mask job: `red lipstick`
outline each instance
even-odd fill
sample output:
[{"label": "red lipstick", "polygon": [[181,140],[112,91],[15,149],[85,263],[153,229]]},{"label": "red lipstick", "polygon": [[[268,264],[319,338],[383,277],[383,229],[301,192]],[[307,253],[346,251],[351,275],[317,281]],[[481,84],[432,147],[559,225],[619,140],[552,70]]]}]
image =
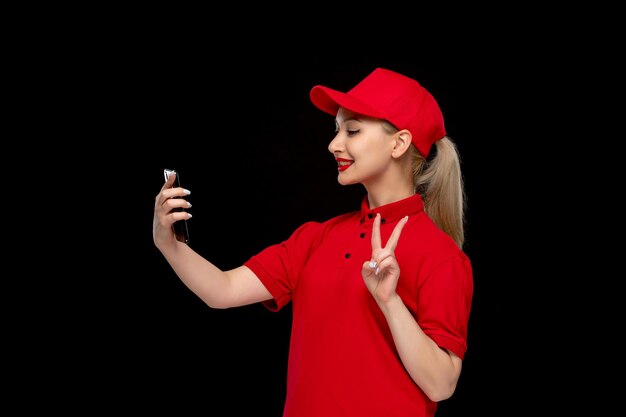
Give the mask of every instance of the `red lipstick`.
[{"label": "red lipstick", "polygon": [[337,163],[338,165],[338,169],[339,171],[343,171],[350,167],[354,161],[342,158],[336,158]]}]

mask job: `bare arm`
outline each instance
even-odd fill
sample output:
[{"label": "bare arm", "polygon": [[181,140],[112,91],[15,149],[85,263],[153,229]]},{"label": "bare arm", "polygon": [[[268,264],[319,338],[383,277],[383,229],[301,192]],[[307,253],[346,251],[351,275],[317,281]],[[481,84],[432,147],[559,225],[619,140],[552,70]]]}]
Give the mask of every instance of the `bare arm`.
[{"label": "bare arm", "polygon": [[377,300],[380,307],[387,320],[397,349],[404,366],[415,382],[432,401],[438,402],[451,397],[454,392],[461,372],[462,360],[455,354],[441,348],[423,332],[398,295],[383,303]]},{"label": "bare arm", "polygon": [[437,402],[447,399],[454,393],[461,371],[462,360],[455,354],[441,348],[423,332],[397,293],[396,289],[400,273],[399,266],[394,255],[394,251],[407,218],[400,221],[392,233],[385,247],[382,247],[380,235],[380,215],[377,215],[373,225],[372,240],[372,262],[364,262],[362,273],[366,285],[381,309],[388,323],[401,360],[405,368],[414,381],[431,400]]},{"label": "bare arm", "polygon": [[186,208],[190,206],[185,197],[190,193],[182,188],[172,188],[175,176],[171,175],[160,191],[155,200],[153,223],[153,240],[155,245],[163,255],[183,283],[209,306],[215,308],[226,308],[244,305],[270,299],[271,295],[255,274],[248,267],[242,266],[226,271],[222,271],[196,252],[186,244],[176,240],[172,225],[176,221],[191,218],[190,214],[184,211],[171,211],[178,207]]}]

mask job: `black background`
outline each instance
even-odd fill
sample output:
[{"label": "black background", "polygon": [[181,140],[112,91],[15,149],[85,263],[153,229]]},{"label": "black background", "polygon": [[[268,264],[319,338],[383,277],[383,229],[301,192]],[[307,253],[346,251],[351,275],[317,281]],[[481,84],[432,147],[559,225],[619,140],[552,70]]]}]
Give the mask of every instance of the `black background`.
[{"label": "black background", "polygon": [[416,78],[438,99],[446,119],[447,131],[460,148],[468,198],[466,250],[475,267],[475,294],[470,325],[469,349],[455,397],[441,404],[439,416],[489,414],[485,404],[498,416],[510,407],[512,393],[508,380],[514,378],[516,365],[509,362],[514,341],[509,338],[517,311],[515,283],[524,281],[523,270],[512,258],[505,223],[512,196],[505,178],[511,160],[493,159],[493,146],[499,139],[499,109],[484,103],[500,103],[503,92],[485,72],[478,77],[449,62],[438,63],[381,59],[356,64],[300,63],[211,67],[206,73],[183,63],[174,72],[163,72],[148,64],[129,74],[124,106],[117,116],[129,118],[128,140],[142,143],[140,152],[130,150],[122,175],[134,185],[127,207],[119,207],[129,215],[121,229],[132,230],[132,248],[123,270],[114,277],[119,293],[110,301],[124,312],[123,328],[129,335],[119,352],[128,352],[128,364],[119,370],[121,379],[137,378],[137,383],[150,387],[159,400],[171,404],[224,407],[236,414],[280,415],[284,397],[291,308],[274,314],[257,305],[226,311],[210,310],[181,284],[151,243],[151,216],[153,201],[162,183],[162,168],[176,168],[185,187],[191,190],[192,218],[189,222],[191,246],[222,269],[234,268],[265,246],[283,240],[305,220],[322,220],[358,207],[364,191],[360,186],[342,187],[337,183],[335,163],[326,147],[333,136],[334,120],[314,107],[307,98],[311,86],[321,84],[346,91],[379,65]]},{"label": "black background", "polygon": [[[336,180],[336,164],[326,147],[334,134],[334,119],[311,105],[308,94],[316,83],[347,91],[378,66],[394,70],[419,80],[437,99],[444,114],[448,134],[459,147],[468,200],[466,250],[474,266],[475,289],[466,358],[456,394],[439,405],[438,417],[469,415],[500,416],[533,404],[524,399],[551,383],[548,378],[536,376],[536,348],[554,320],[542,313],[548,294],[534,291],[533,284],[550,244],[534,235],[536,221],[528,193],[536,180],[520,173],[528,166],[524,148],[533,125],[521,111],[520,100],[533,96],[532,78],[519,79],[513,72],[525,67],[523,60],[473,51],[472,60],[459,55],[421,55],[408,60],[384,56],[360,59],[303,53],[292,59],[286,54],[253,59],[246,54],[210,59],[193,48],[170,44],[167,48],[134,44],[103,54],[90,54],[80,67],[62,77],[71,88],[55,83],[53,93],[64,92],[72,103],[72,160],[63,170],[62,188],[72,188],[72,211],[63,211],[62,229],[70,231],[71,245],[49,242],[63,253],[51,260],[70,276],[43,286],[68,289],[55,301],[54,313],[36,317],[49,349],[28,366],[47,370],[41,384],[56,384],[62,374],[71,396],[80,396],[91,410],[168,411],[184,416],[197,409],[208,415],[280,415],[284,399],[290,324],[290,307],[273,314],[258,304],[224,311],[209,309],[180,282],[153,244],[151,234],[154,199],[163,183],[163,168],[177,169],[183,186],[191,190],[190,246],[223,270],[236,267],[266,246],[286,239],[295,228],[307,220],[322,220],[358,208],[364,192],[361,186],[340,186]],[[83,408],[62,395],[49,400],[66,408]],[[541,152],[535,152],[535,166],[541,165]],[[526,383],[529,377],[536,379],[531,390]]]},{"label": "black background", "polygon": [[477,5],[416,12],[387,7],[349,16],[307,5],[302,8],[237,3],[237,14],[203,5],[201,9],[154,5],[91,8],[48,6],[11,14],[4,50],[3,168],[6,172],[3,193],[3,316],[4,399],[22,411],[76,412],[81,415],[139,413],[279,416],[284,396],[290,318],[289,309],[274,314],[257,305],[224,311],[208,309],[176,279],[151,240],[153,201],[163,181],[162,168],[176,168],[192,194],[191,246],[223,269],[236,266],[267,245],[282,240],[304,221],[321,220],[357,207],[363,190],[336,184],[336,167],[325,147],[333,134],[333,120],[310,104],[307,92],[317,83],[345,91],[379,65],[417,78],[440,101],[449,133],[460,149],[468,196],[466,251],[474,264],[475,292],[469,331],[469,347],[456,394],[440,405],[438,416],[563,415],[565,406],[579,413],[588,404],[595,412],[614,398],[612,379],[617,360],[608,351],[621,332],[620,254],[619,237],[621,166],[619,95],[623,74],[615,56],[617,33],[612,9],[587,7],[484,9]]}]

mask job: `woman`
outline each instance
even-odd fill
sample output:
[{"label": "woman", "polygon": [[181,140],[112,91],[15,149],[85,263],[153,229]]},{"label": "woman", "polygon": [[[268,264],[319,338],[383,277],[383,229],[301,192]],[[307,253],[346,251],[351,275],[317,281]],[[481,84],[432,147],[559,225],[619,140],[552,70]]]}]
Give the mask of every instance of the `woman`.
[{"label": "woman", "polygon": [[192,217],[186,211],[188,190],[173,186],[175,175],[169,177],[155,199],[153,242],[186,286],[212,308],[228,308],[260,302],[275,312],[292,301],[293,312],[284,417],[329,416],[434,416],[438,402],[454,394],[467,346],[467,331],[473,288],[472,265],[463,250],[464,193],[457,149],[445,131],[443,117],[434,97],[415,80],[388,69],[377,68],[347,93],[316,85],[309,94],[314,105],[335,117],[336,134],[327,147],[336,160],[340,185],[362,184],[366,191],[360,209],[322,222],[308,222],[298,227],[287,240],[267,247],[239,267],[224,272],[175,237],[173,223]]}]

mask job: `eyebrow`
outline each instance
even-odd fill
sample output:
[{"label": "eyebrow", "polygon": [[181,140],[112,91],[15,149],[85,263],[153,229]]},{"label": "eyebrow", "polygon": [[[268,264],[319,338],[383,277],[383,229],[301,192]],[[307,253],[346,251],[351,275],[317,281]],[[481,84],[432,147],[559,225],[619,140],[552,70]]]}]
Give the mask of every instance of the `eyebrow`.
[{"label": "eyebrow", "polygon": [[[343,123],[347,122],[352,121],[362,122],[363,120],[364,119],[354,116],[350,117],[349,117],[343,120]],[[335,118],[335,123],[338,124],[340,123]]]}]

